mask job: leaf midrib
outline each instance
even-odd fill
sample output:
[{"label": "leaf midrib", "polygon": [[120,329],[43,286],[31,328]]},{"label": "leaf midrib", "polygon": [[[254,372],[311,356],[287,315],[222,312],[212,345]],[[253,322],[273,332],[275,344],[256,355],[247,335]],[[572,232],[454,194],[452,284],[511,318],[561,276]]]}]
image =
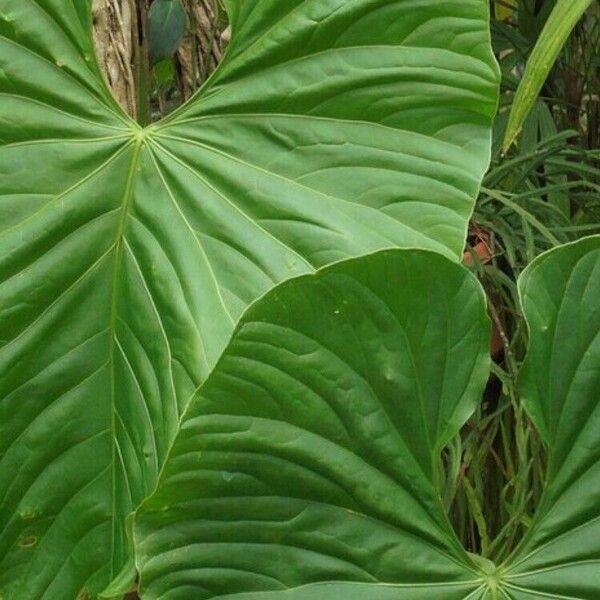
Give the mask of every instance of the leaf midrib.
[{"label": "leaf midrib", "polygon": [[118,316],[118,295],[125,243],[124,237],[127,221],[133,200],[135,185],[135,174],[139,167],[140,157],[144,143],[144,134],[138,133],[135,139],[132,157],[128,171],[122,203],[121,211],[114,243],[114,255],[109,332],[110,330],[110,348],[109,352],[110,372],[111,432],[112,436],[111,453],[111,475],[112,479],[111,504],[111,546],[110,573],[111,581],[115,576],[115,545],[117,521],[116,514],[116,471],[117,454],[116,425],[115,386],[116,377],[115,366],[115,356],[118,351],[118,341],[116,337],[116,328]]}]

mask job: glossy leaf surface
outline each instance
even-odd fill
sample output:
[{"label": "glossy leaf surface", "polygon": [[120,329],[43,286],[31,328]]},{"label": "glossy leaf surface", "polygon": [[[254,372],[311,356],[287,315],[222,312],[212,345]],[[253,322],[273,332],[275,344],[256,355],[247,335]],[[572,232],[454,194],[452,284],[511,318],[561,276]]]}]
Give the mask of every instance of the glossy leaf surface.
[{"label": "glossy leaf surface", "polygon": [[344,597],[421,599],[435,594],[440,600],[479,597],[480,580],[446,519],[438,487],[440,449],[455,435],[479,401],[488,373],[489,326],[482,289],[466,270],[433,252],[391,251],[339,264],[280,286],[247,311],[223,357],[190,406],[155,496],[145,503],[136,529],[144,599],[228,598],[247,591],[245,598],[283,599],[293,587],[292,598],[331,600]]},{"label": "glossy leaf surface", "polygon": [[119,111],[97,68],[91,43],[90,0],[0,0],[0,594],[4,600],[67,600],[100,592],[131,560],[124,519],[152,489],[187,402],[213,368],[244,308],[279,282],[335,261],[388,247],[425,246],[459,258],[476,191],[488,161],[490,124],[496,106],[497,70],[489,48],[485,0],[263,0],[256,2],[228,1],[234,34],[226,59],[206,87],[170,120],[142,130]]},{"label": "glossy leaf surface", "polygon": [[519,288],[532,339],[521,377],[521,396],[551,450],[546,490],[530,530],[513,557],[499,567],[463,553],[446,521],[436,485],[439,451],[473,410],[486,379],[486,315],[477,283],[458,266],[425,252],[395,251],[349,261],[280,286],[248,311],[217,367],[191,403],[156,492],[141,508],[136,529],[144,599],[331,600],[342,597],[371,600],[420,599],[596,600],[600,591],[600,395],[600,236],[550,251],[535,261],[521,277]]},{"label": "glossy leaf surface", "polygon": [[508,568],[507,589],[515,600],[545,598],[575,598],[581,600],[596,600],[600,593],[600,237],[592,237],[547,253],[535,261],[522,276],[520,287],[523,308],[530,328],[530,347],[521,382],[523,400],[550,448],[547,488],[532,528]]}]

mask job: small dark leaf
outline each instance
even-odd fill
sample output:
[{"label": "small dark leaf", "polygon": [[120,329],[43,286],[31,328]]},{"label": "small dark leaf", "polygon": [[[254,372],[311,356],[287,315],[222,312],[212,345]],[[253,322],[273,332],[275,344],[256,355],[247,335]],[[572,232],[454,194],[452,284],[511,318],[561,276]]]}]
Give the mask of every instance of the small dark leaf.
[{"label": "small dark leaf", "polygon": [[180,0],[155,0],[150,8],[148,19],[148,35],[150,58],[152,65],[173,56],[183,41],[187,22],[186,13]]}]

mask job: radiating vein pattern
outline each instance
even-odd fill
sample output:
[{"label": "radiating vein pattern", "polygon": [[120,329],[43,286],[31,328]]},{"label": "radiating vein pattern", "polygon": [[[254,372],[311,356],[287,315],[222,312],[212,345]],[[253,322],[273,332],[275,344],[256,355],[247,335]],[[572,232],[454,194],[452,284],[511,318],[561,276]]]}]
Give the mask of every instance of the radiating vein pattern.
[{"label": "radiating vein pattern", "polygon": [[393,597],[393,590],[405,589],[407,598],[419,598],[424,591],[447,590],[440,598],[466,598],[482,585],[447,523],[437,489],[439,451],[472,411],[486,379],[488,326],[481,289],[465,270],[434,253],[411,251],[392,251],[340,264],[280,286],[247,311],[227,350],[188,409],[156,494],[144,504],[136,532],[145,599],[222,598],[253,591],[284,598],[276,592],[330,582],[330,589],[314,586],[306,599],[333,599],[354,582],[367,599]]},{"label": "radiating vein pattern", "polygon": [[[343,0],[267,0],[258,4],[230,1],[233,29],[238,31],[225,61],[201,94],[202,101],[192,102],[156,131],[162,142],[193,166],[209,164],[214,185],[227,186],[229,196],[256,205],[255,189],[270,191],[286,208],[266,224],[285,236],[325,239],[340,259],[349,253],[342,238],[354,238],[356,229],[364,246],[426,246],[461,254],[466,226],[483,173],[489,163],[489,125],[496,109],[497,68],[490,56],[485,3],[479,0],[374,0],[366,3]],[[312,258],[320,266],[328,263],[332,249],[318,251]],[[335,211],[336,218],[328,220],[314,211],[313,204]],[[240,179],[229,180],[229,173],[242,173],[247,186],[240,188]],[[275,199],[263,196],[260,204],[275,210]],[[339,223],[339,231],[330,231],[330,223]],[[356,221],[372,231],[361,231]]]},{"label": "radiating vein pattern", "polygon": [[598,597],[600,586],[600,308],[600,238],[596,236],[548,253],[532,264],[521,280],[520,293],[531,336],[529,352],[522,377],[522,394],[529,410],[551,449],[547,488],[530,533],[514,559],[510,570],[511,584],[554,596],[575,597],[581,600],[592,600]]},{"label": "radiating vein pattern", "polygon": [[[427,247],[455,257],[460,254],[472,205],[489,153],[490,126],[497,99],[497,70],[489,47],[485,0],[354,0],[227,1],[234,32],[230,49],[217,74],[198,96],[166,121],[142,130],[119,110],[97,67],[91,35],[91,0],[0,0],[0,597],[4,600],[69,600],[99,593],[133,559],[125,520],[154,487],[189,400],[212,371],[245,309],[280,282],[344,259],[392,247]],[[367,570],[356,569],[355,578],[366,577]],[[421,456],[420,470],[431,468]]]}]

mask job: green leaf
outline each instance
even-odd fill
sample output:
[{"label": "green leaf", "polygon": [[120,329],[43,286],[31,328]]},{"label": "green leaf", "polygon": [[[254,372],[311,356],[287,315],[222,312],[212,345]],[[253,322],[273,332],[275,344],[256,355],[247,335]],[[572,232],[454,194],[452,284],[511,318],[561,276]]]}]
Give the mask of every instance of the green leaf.
[{"label": "green leaf", "polygon": [[462,549],[447,520],[441,500],[439,454],[476,407],[487,378],[489,363],[489,328],[484,295],[477,281],[462,267],[432,252],[395,250],[341,263],[279,286],[247,311],[217,366],[190,405],[156,493],[144,504],[138,516],[136,532],[143,599],[206,600],[214,598],[332,600],[343,598],[378,600],[433,598],[445,600],[481,598],[483,575]]},{"label": "green leaf", "polygon": [[176,73],[174,59],[164,60],[156,64],[153,72],[155,84],[158,89],[165,88],[172,84],[176,79]]},{"label": "green leaf", "polygon": [[543,29],[531,55],[528,60],[524,74],[514,99],[504,140],[504,151],[508,150],[519,134],[528,114],[533,107],[540,92],[563,46],[577,23],[588,7],[592,4],[593,0],[558,0]]},{"label": "green leaf", "polygon": [[547,598],[576,598],[582,600],[596,600],[600,591],[600,305],[600,237],[593,237],[550,251],[539,258],[523,273],[519,286],[522,304],[530,331],[530,348],[521,377],[521,393],[526,406],[551,450],[546,489],[532,527],[520,548],[507,567],[507,588],[516,600]]},{"label": "green leaf", "polygon": [[489,45],[486,0],[296,0],[228,1],[234,36],[219,70],[195,98],[167,120],[142,130],[123,114],[106,87],[95,60],[91,36],[90,0],[0,0],[0,457],[0,594],[4,600],[68,600],[95,595],[116,578],[128,581],[123,569],[132,558],[125,519],[156,486],[158,475],[190,398],[214,367],[244,309],[278,283],[337,261],[391,247],[428,247],[459,260],[468,221],[489,156],[491,121],[496,108],[498,73]]},{"label": "green leaf", "polygon": [[521,396],[550,450],[546,489],[529,532],[511,558],[498,567],[479,557],[465,555],[447,523],[442,505],[438,454],[476,406],[488,368],[485,304],[477,283],[460,267],[426,251],[395,250],[345,262],[279,286],[247,311],[218,365],[190,405],[155,493],[139,510],[135,530],[144,599],[333,600],[342,597],[373,600],[417,599],[540,600],[597,600],[599,591],[600,537],[600,235],[552,250],[531,263],[518,285],[530,332],[530,348],[520,379]]},{"label": "green leaf", "polygon": [[151,5],[148,14],[148,39],[150,58],[153,65],[165,59],[171,58],[178,50],[183,40],[187,24],[187,16],[181,0],[155,0]]}]

